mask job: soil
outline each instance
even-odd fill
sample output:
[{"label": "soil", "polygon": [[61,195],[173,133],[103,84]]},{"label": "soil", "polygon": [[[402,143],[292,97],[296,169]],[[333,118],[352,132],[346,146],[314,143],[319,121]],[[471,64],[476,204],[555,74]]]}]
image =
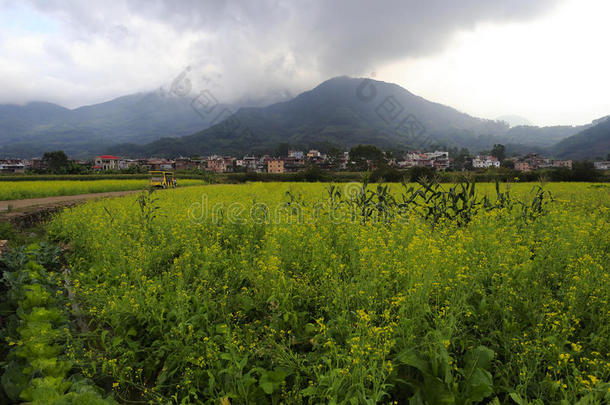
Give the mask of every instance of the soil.
[{"label": "soil", "polygon": [[141,190],[131,190],[129,191],[122,191],[84,194],[67,196],[59,196],[18,200],[0,201],[0,221],[9,221],[20,227],[26,227],[32,224],[42,221],[51,214],[60,210],[66,207],[72,206],[89,199],[96,199],[108,197],[117,197],[141,192]]}]

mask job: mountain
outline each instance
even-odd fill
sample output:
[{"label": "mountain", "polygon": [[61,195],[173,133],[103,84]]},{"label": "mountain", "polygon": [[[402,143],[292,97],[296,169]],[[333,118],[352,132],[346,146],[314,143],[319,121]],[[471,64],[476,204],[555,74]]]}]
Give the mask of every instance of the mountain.
[{"label": "mountain", "polygon": [[[151,142],[162,137],[174,137],[187,135],[208,127],[218,119],[218,114],[223,113],[221,119],[229,115],[230,107],[223,104],[217,104],[212,98],[200,100],[201,103],[192,105],[193,97],[179,97],[159,91],[124,96],[107,102],[78,108],[71,110],[54,104],[37,102],[27,104],[23,106],[11,105],[0,105],[0,155],[28,157],[39,156],[45,151],[62,149],[72,156],[92,156],[114,144],[126,142],[141,143]],[[204,103],[210,103],[208,108]]]},{"label": "mountain", "polygon": [[214,126],[191,135],[174,139],[162,139],[143,146],[125,144],[114,147],[108,151],[118,154],[168,156],[184,154],[233,154],[271,152],[281,143],[305,147],[315,147],[321,145],[333,145],[346,148],[362,143],[373,144],[385,149],[408,149],[439,145],[484,148],[492,146],[496,137],[507,132],[507,123],[476,118],[446,106],[426,100],[395,84],[372,80],[342,76],[325,81],[312,90],[303,93],[291,100],[259,108],[242,108],[226,120]]},{"label": "mountain", "polygon": [[[333,145],[345,149],[358,144],[374,144],[387,150],[429,149],[441,146],[467,148],[474,152],[491,149],[495,143],[505,144],[507,152],[523,154],[533,152],[565,156],[592,157],[601,152],[595,150],[597,131],[585,132],[596,125],[541,127],[523,125],[510,128],[507,122],[476,118],[447,106],[426,100],[395,84],[367,79],[342,76],[328,80],[290,100],[266,106],[241,108],[234,114],[232,106],[216,103],[213,97],[196,99],[177,96],[159,91],[133,94],[102,103],[71,110],[51,103],[36,102],[21,106],[0,104],[0,156],[30,157],[42,155],[46,151],[62,149],[72,157],[85,158],[106,152],[129,156],[158,156],[266,153],[273,153],[280,144],[306,149],[310,147],[326,149]],[[263,99],[249,98],[262,105]]]},{"label": "mountain", "polygon": [[543,148],[549,148],[562,140],[578,133],[590,127],[592,124],[580,126],[550,126],[546,127],[530,126],[516,126],[509,129],[504,135],[500,137],[500,142],[507,144],[519,144],[525,146],[531,146]]},{"label": "mountain", "polygon": [[595,120],[592,125],[578,133],[561,141],[554,146],[554,155],[561,158],[570,159],[594,159],[597,157],[601,157],[605,159],[610,152],[610,116]]},{"label": "mountain", "polygon": [[531,122],[527,119],[521,116],[515,115],[502,115],[504,116],[497,117],[496,120],[499,121],[503,121],[509,124],[510,127],[521,126],[532,126]]}]

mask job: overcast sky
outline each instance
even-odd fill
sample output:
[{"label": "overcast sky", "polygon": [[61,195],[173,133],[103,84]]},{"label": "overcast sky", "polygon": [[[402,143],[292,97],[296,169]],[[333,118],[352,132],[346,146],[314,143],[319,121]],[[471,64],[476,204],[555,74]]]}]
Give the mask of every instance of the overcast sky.
[{"label": "overcast sky", "polygon": [[173,1],[154,0],[0,1],[0,103],[22,103],[34,100],[55,102],[71,108],[137,92],[166,87],[189,66],[189,74],[196,86],[212,89],[221,102],[282,99],[308,89],[336,75],[369,76],[396,83],[425,98],[446,104],[475,116],[494,118],[503,115],[520,115],[539,125],[585,123],[610,113],[610,55],[608,51],[610,0],[426,0],[364,1],[345,0]]}]

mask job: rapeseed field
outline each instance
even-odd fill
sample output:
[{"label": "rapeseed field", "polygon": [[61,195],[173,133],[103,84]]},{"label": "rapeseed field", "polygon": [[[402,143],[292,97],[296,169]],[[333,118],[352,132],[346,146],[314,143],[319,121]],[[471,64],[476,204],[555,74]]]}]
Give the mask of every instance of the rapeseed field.
[{"label": "rapeseed field", "polygon": [[508,201],[500,202],[493,184],[477,184],[473,195],[490,200],[465,211],[467,192],[431,207],[404,203],[407,186],[347,185],[257,183],[194,187],[92,202],[61,212],[48,227],[51,236],[69,246],[70,280],[75,298],[66,304],[73,317],[86,320],[86,331],[77,330],[62,350],[68,361],[86,377],[113,392],[118,402],[177,404],[331,403],[342,404],[404,403],[421,404],[610,404],[610,188],[606,185],[579,183],[546,183],[543,194],[531,184],[512,184]]},{"label": "rapeseed field", "polygon": [[[86,180],[82,181],[64,180],[32,181],[0,181],[0,200],[14,200],[43,197],[62,196],[115,191],[120,191],[144,189],[148,187],[149,181],[145,179],[143,180],[115,179],[113,180]],[[188,179],[179,180],[179,186],[196,185],[200,185],[203,181]]]}]

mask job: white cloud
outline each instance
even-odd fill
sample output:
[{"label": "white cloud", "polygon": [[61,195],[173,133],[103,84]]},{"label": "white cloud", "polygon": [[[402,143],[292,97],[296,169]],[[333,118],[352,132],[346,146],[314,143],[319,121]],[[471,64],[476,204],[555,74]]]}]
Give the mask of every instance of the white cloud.
[{"label": "white cloud", "polygon": [[473,30],[458,33],[444,52],[430,57],[405,60],[380,69],[379,75],[387,80],[398,82],[418,94],[458,108],[473,115],[490,118],[506,114],[522,115],[538,125],[582,124],[610,113],[610,80],[606,80],[610,67],[610,55],[605,50],[610,33],[607,17],[610,13],[610,3],[604,0],[573,0],[541,19],[532,22],[501,24],[481,24]]},{"label": "white cloud", "polygon": [[448,104],[471,114],[493,118],[505,114],[520,114],[539,124],[583,122],[610,112],[601,97],[608,93],[608,59],[601,47],[609,32],[602,20],[609,10],[604,0],[467,0],[449,3],[443,0],[389,0],[375,3],[343,0],[295,2],[281,0],[239,1],[88,1],[33,0],[18,6],[0,1],[0,23],[4,28],[0,33],[0,103],[45,100],[72,107],[168,85],[187,66],[192,66],[191,78],[201,86],[210,87],[223,103],[241,98],[276,99],[308,89],[331,76],[343,74],[360,75],[376,70],[380,79],[394,81],[421,96]]}]

